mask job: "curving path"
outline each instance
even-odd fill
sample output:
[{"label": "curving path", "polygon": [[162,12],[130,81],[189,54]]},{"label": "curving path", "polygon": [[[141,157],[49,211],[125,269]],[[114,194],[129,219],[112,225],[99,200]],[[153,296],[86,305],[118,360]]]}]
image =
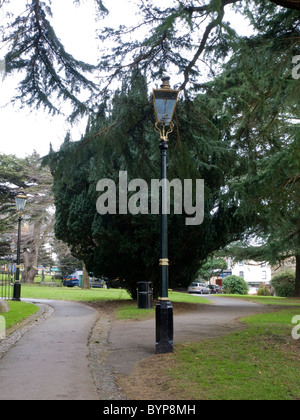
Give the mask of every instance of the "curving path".
[{"label": "curving path", "polygon": [[3,356],[0,360],[0,400],[95,400],[99,398],[89,366],[89,354],[88,339],[92,328],[98,318],[98,311],[80,303],[60,301],[47,301],[54,309],[54,313],[43,322],[26,332]]}]

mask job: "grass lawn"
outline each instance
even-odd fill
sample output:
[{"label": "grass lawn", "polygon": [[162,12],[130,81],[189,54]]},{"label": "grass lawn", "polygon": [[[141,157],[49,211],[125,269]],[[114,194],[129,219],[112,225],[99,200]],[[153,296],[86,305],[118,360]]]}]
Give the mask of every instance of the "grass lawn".
[{"label": "grass lawn", "polygon": [[300,305],[300,298],[288,298],[269,296],[244,295],[221,295],[222,297],[226,297],[242,299],[254,302],[255,303],[259,303],[267,305],[286,306],[291,306]]},{"label": "grass lawn", "polygon": [[39,307],[35,305],[30,303],[22,302],[9,301],[8,303],[10,308],[10,311],[6,313],[1,313],[1,314],[5,319],[5,323],[6,329],[8,329],[24,320],[25,319],[31,316],[39,311]]},{"label": "grass lawn", "polygon": [[242,320],[248,326],[245,330],[237,332],[215,339],[210,339],[197,343],[177,345],[174,354],[167,357],[168,366],[165,370],[166,380],[170,382],[182,399],[207,400],[300,400],[300,341],[292,338],[292,318],[296,315],[300,315],[300,307],[277,312],[253,316]]},{"label": "grass lawn", "polygon": [[[62,282],[59,280],[54,280],[52,275],[45,275],[44,278],[44,282],[54,282],[52,281]],[[42,281],[42,277],[41,275],[37,275],[36,277],[35,275],[34,283],[40,283]]]},{"label": "grass lawn", "polygon": [[155,308],[151,309],[138,309],[136,303],[131,303],[120,307],[116,309],[116,319],[121,320],[128,320],[141,319],[150,318],[154,317],[155,313]]},{"label": "grass lawn", "polygon": [[[51,287],[25,284],[21,286],[21,298],[46,299],[62,300],[83,301],[113,300],[132,300],[129,294],[124,289],[110,289],[94,288],[86,290],[76,287],[72,288],[64,287]],[[184,293],[174,292],[169,292],[170,301],[175,302],[198,303],[204,303],[209,304],[208,300],[200,296],[195,296]]]},{"label": "grass lawn", "polygon": [[81,301],[92,301],[90,302],[101,300],[126,300],[131,299],[129,295],[125,290],[119,289],[106,289],[94,288],[86,290],[76,287],[72,288],[64,287],[49,287],[45,286],[29,285],[26,284],[21,286],[21,298],[44,299],[62,300]]},{"label": "grass lawn", "polygon": [[173,292],[169,292],[169,297],[171,302],[178,302],[189,303],[193,303],[210,304],[211,302],[205,298],[202,297],[198,295],[197,296],[186,294],[188,293]]}]

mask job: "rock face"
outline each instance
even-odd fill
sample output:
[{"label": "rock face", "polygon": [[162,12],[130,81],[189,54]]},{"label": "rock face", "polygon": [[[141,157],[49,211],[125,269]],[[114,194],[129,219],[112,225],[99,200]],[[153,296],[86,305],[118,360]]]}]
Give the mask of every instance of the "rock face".
[{"label": "rock face", "polygon": [[10,309],[8,304],[5,300],[1,299],[0,300],[0,313],[9,312]]}]

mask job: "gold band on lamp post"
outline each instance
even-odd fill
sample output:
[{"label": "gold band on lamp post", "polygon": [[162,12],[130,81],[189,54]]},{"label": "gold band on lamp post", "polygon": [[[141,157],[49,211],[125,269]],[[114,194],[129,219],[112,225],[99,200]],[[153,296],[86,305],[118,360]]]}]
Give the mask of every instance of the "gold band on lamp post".
[{"label": "gold band on lamp post", "polygon": [[162,266],[169,266],[169,259],[165,258],[164,259],[160,259],[159,261],[159,265]]}]

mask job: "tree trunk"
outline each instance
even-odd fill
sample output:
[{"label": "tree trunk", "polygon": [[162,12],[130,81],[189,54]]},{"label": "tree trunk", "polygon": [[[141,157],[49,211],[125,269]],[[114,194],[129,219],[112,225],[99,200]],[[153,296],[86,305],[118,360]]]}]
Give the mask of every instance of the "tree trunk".
[{"label": "tree trunk", "polygon": [[296,255],[296,279],[294,295],[296,297],[300,297],[300,255]]},{"label": "tree trunk", "polygon": [[83,268],[82,285],[82,289],[90,289],[89,273],[87,272],[86,267],[83,261],[82,265],[83,263]]},{"label": "tree trunk", "polygon": [[22,274],[22,282],[25,283],[33,284],[34,282],[35,276],[37,275],[38,271],[36,267],[37,267],[37,256],[36,251],[34,248],[32,253],[27,250],[24,250],[23,253],[24,266],[24,270]]},{"label": "tree trunk", "polygon": [[32,266],[26,271],[24,271],[22,278],[22,282],[32,284],[34,283],[35,277],[38,273],[38,270]]}]

